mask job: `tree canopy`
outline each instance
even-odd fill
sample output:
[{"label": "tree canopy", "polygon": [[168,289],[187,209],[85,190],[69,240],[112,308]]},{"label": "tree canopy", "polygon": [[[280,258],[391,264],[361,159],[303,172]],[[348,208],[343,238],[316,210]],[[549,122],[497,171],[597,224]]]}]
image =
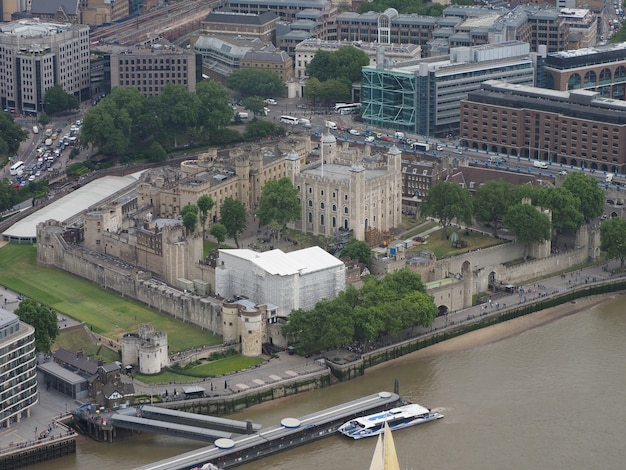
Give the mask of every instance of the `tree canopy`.
[{"label": "tree canopy", "polygon": [[471,196],[468,190],[455,183],[443,181],[432,186],[426,196],[423,200],[420,209],[421,215],[425,217],[433,217],[437,218],[443,227],[442,234],[442,239],[446,239],[447,235],[447,228],[454,219],[467,225],[471,224],[472,218],[472,203]]},{"label": "tree canopy", "polygon": [[186,230],[188,235],[193,234],[195,231],[197,226],[199,209],[197,205],[193,204],[188,204],[181,209],[180,214],[181,215],[183,224]]},{"label": "tree canopy", "polygon": [[322,300],[310,311],[296,310],[290,313],[288,324],[283,327],[283,332],[290,341],[295,342],[308,354],[323,349],[334,348],[357,341],[373,341],[383,335],[396,335],[405,329],[417,326],[429,326],[438,313],[437,309],[431,297],[426,294],[420,276],[405,268],[379,279],[373,276],[365,276],[363,287],[358,290],[351,285],[334,300]]},{"label": "tree canopy", "polygon": [[281,227],[285,227],[287,223],[299,220],[301,216],[301,211],[300,202],[297,189],[293,185],[289,178],[284,177],[278,180],[270,180],[266,182],[262,189],[259,201],[259,206],[256,213],[262,225],[266,225],[274,221]]},{"label": "tree canopy", "polygon": [[264,110],[264,101],[262,97],[258,96],[252,96],[244,99],[243,102],[244,109],[248,110],[254,113],[255,117],[263,116],[265,115]]},{"label": "tree canopy", "polygon": [[54,85],[45,92],[44,99],[44,108],[47,114],[55,114],[74,109],[78,109],[80,105],[78,98],[71,94],[66,93],[61,85]]},{"label": "tree canopy", "polygon": [[235,241],[237,248],[239,247],[238,237],[246,230],[246,213],[244,205],[239,201],[230,197],[227,197],[220,208],[220,222],[226,229],[227,235]]},{"label": "tree canopy", "polygon": [[214,207],[215,203],[213,199],[209,195],[204,194],[199,197],[197,201],[197,206],[201,214],[199,215],[203,233],[203,239],[204,239],[206,227],[206,222],[208,218],[208,214],[210,210]]},{"label": "tree canopy", "polygon": [[26,299],[21,301],[15,313],[22,321],[34,327],[35,347],[38,352],[49,353],[52,345],[58,334],[58,326],[56,313],[48,307],[37,301],[30,299]]},{"label": "tree canopy", "polygon": [[213,224],[211,228],[209,233],[215,238],[218,244],[218,248],[225,240],[227,235],[227,231],[225,226],[221,224],[217,223]]},{"label": "tree canopy", "polygon": [[551,239],[551,228],[550,219],[546,214],[542,213],[532,206],[527,204],[517,204],[510,207],[504,219],[506,225],[516,236],[518,242],[524,244],[524,261],[528,256],[528,248],[530,244],[544,241]]},{"label": "tree canopy", "polygon": [[340,258],[346,257],[346,256],[352,259],[355,259],[369,267],[371,260],[371,249],[369,245],[364,241],[358,240],[355,238],[351,238],[346,245],[342,250],[340,254]]},{"label": "tree canopy", "polygon": [[618,218],[612,218],[603,222],[600,227],[601,250],[606,251],[608,259],[620,259],[620,270],[623,271],[626,259],[626,220]]},{"label": "tree canopy", "polygon": [[553,187],[549,186],[541,189],[538,195],[537,202],[540,206],[551,209],[552,213],[552,226],[557,232],[557,234],[567,230],[575,230],[584,224],[584,220],[583,215],[580,209],[580,200],[566,188],[562,186],[558,187]]},{"label": "tree canopy", "polygon": [[309,77],[316,78],[323,83],[330,80],[335,80],[342,83],[349,88],[353,82],[361,81],[361,67],[369,65],[369,58],[365,52],[352,46],[345,46],[333,51],[329,51],[319,50],[306,67],[306,72]]},{"label": "tree canopy", "polygon": [[20,143],[28,138],[28,131],[27,131],[14,121],[13,116],[6,112],[0,112],[0,156],[9,157],[15,155],[19,148]]},{"label": "tree canopy", "polygon": [[228,78],[228,87],[241,93],[246,96],[254,96],[254,95],[267,97],[283,95],[285,86],[278,73],[270,70],[258,69],[241,69],[232,73]]},{"label": "tree canopy", "polygon": [[497,180],[488,180],[477,189],[474,201],[474,213],[477,221],[483,223],[490,223],[493,231],[493,235],[497,238],[499,228],[503,225],[505,216],[510,206],[515,202],[521,202],[513,199],[514,195],[511,184],[499,179]]},{"label": "tree canopy", "polygon": [[574,172],[567,175],[563,184],[564,187],[580,201],[580,210],[584,219],[588,222],[595,218],[600,216],[603,212],[604,206],[604,194],[598,183],[597,179],[593,175],[588,175],[583,172]]}]

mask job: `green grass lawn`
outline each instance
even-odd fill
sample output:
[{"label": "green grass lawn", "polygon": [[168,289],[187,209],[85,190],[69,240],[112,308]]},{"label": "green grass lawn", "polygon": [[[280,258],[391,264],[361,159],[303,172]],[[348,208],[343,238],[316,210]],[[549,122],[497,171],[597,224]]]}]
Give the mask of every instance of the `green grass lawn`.
[{"label": "green grass lawn", "polygon": [[186,324],[105,290],[87,281],[60,270],[38,265],[36,261],[36,247],[28,245],[8,244],[0,250],[0,283],[8,288],[41,302],[68,316],[86,323],[94,332],[116,339],[128,332],[136,332],[140,324],[149,324],[159,331],[167,332],[170,353],[205,345],[221,344],[220,337],[202,331],[196,327]]},{"label": "green grass lawn", "polygon": [[146,383],[165,383],[198,382],[198,376],[205,377],[214,377],[235,371],[239,371],[247,369],[263,362],[261,358],[257,358],[238,356],[233,356],[226,358],[201,364],[194,367],[186,368],[185,371],[194,374],[196,377],[176,373],[175,371],[165,371],[161,373],[153,375],[145,375],[136,373],[135,378]]},{"label": "green grass lawn", "polygon": [[85,356],[91,356],[95,361],[100,359],[107,363],[121,360],[118,353],[106,347],[95,344],[87,332],[82,330],[74,330],[65,332],[61,332],[55,341],[53,349],[61,348],[72,351],[82,351]]},{"label": "green grass lawn", "polygon": [[[506,243],[502,240],[470,232],[467,236],[464,230],[456,230],[460,240],[466,241],[469,245],[464,248],[454,248],[449,240],[441,240],[441,229],[431,233],[426,243],[415,245],[408,250],[409,252],[414,251],[428,250],[433,252],[438,259],[449,257],[475,250]],[[455,230],[448,228],[448,236]]]}]

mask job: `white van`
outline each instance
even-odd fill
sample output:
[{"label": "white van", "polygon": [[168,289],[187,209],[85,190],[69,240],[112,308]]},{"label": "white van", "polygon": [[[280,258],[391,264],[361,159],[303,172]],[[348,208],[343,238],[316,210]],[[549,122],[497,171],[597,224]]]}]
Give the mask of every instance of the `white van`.
[{"label": "white van", "polygon": [[331,121],[325,121],[325,127],[330,129],[333,130],[337,130],[337,125],[335,122]]},{"label": "white van", "polygon": [[404,139],[405,137],[405,136],[404,132],[398,132],[400,131],[396,132],[395,131],[394,138],[397,139]]},{"label": "white van", "polygon": [[299,118],[298,120],[298,124],[302,125],[304,127],[311,127],[311,123],[309,119],[303,118]]},{"label": "white van", "polygon": [[548,163],[544,161],[540,161],[536,160],[533,162],[533,166],[537,168],[546,169],[548,169]]},{"label": "white van", "polygon": [[33,134],[38,134],[39,132],[39,130],[37,126],[33,126],[32,129]]},{"label": "white van", "polygon": [[612,183],[612,182],[614,175],[613,173],[608,173],[605,178],[605,183],[609,183],[608,184]]},{"label": "white van", "polygon": [[247,119],[249,116],[250,115],[246,112],[238,112],[238,114],[239,118],[243,119]]}]

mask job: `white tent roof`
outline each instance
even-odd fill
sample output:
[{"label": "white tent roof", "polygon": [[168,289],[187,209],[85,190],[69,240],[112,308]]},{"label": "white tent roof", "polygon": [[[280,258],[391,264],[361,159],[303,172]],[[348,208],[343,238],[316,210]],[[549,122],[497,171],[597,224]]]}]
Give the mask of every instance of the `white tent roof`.
[{"label": "white tent roof", "polygon": [[297,273],[304,274],[336,266],[340,266],[344,263],[318,246],[312,247],[292,252],[286,253],[279,249],[263,252],[262,253],[247,249],[242,249],[220,250],[220,252],[247,260],[253,263],[266,272],[273,275],[286,276],[292,275]]},{"label": "white tent roof", "polygon": [[36,239],[36,228],[39,223],[49,220],[65,221],[114,194],[118,191],[136,182],[139,173],[122,177],[106,176],[95,180],[23,219],[13,225],[2,234],[4,239]]}]

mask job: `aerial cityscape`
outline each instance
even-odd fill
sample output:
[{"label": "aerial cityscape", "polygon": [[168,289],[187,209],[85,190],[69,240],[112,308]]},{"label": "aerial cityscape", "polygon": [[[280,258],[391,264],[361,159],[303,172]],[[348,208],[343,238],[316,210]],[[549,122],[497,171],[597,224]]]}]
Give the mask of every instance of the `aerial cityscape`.
[{"label": "aerial cityscape", "polygon": [[274,0],[99,0],[87,3],[76,0],[2,1],[0,27],[0,433],[0,465],[7,469],[147,469],[298,468],[394,469],[436,465],[445,468],[616,468],[621,465],[624,421],[618,418],[626,384],[619,371],[624,352],[623,293],[626,289],[626,34],[624,5],[615,0],[537,2]]}]

